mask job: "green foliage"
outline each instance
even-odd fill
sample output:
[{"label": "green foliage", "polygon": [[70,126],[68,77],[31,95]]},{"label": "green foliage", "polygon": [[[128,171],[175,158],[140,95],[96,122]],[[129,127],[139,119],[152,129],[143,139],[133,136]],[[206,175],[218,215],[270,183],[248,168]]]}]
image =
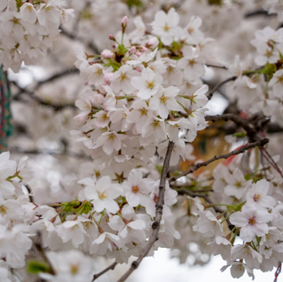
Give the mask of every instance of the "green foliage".
[{"label": "green foliage", "polygon": [[216,5],[221,6],[223,4],[223,0],[208,0],[208,4],[211,5]]},{"label": "green foliage", "polygon": [[267,75],[267,81],[271,81],[270,80],[273,76],[273,75],[277,70],[276,65],[274,64],[267,63],[264,68],[261,72],[263,74]]},{"label": "green foliage", "polygon": [[22,6],[22,0],[16,0],[16,3],[18,11],[19,11],[21,6]]},{"label": "green foliage", "polygon": [[26,268],[28,273],[35,274],[37,274],[41,272],[46,273],[50,273],[51,269],[45,262],[41,261],[41,262],[33,260],[32,260],[28,262]]},{"label": "green foliage", "polygon": [[114,72],[118,70],[120,68],[120,64],[114,60],[110,59],[106,61],[108,62],[102,65],[105,65],[103,66],[107,68],[112,67]]},{"label": "green foliage", "polygon": [[247,133],[245,132],[239,132],[235,133],[232,135],[233,137],[242,138],[247,136]]},{"label": "green foliage", "polygon": [[128,51],[126,47],[125,48],[124,44],[119,44],[117,53],[118,53],[119,56],[124,56],[127,52]]},{"label": "green foliage", "polygon": [[127,4],[129,8],[135,7],[139,8],[143,7],[143,2],[140,0],[124,0],[123,2]]}]

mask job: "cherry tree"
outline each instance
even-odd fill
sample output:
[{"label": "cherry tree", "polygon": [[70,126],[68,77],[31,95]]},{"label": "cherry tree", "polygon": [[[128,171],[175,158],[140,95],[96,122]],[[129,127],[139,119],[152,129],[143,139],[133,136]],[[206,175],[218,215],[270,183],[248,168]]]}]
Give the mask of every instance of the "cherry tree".
[{"label": "cherry tree", "polygon": [[[124,265],[122,275],[114,279],[119,282],[126,281],[147,256],[151,256],[160,248],[169,248],[182,264],[190,259],[193,265],[207,264],[212,256],[219,255],[223,258],[222,272],[229,268],[232,278],[240,278],[245,272],[254,280],[254,270],[275,271],[275,282],[280,274],[283,257],[283,180],[281,147],[283,124],[283,3],[275,0],[250,1],[234,0],[171,1],[131,0],[40,0],[36,1],[0,0],[1,126],[0,185],[0,273],[2,281],[94,281],[103,275],[107,275],[118,265]],[[103,268],[99,260],[102,256],[110,264]],[[193,243],[198,246],[197,252],[190,249]]]}]

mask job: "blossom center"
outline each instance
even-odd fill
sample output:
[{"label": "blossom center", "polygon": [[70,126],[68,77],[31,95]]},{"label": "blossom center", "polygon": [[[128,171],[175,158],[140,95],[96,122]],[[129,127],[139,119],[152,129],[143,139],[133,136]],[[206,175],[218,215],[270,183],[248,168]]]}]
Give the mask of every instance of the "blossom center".
[{"label": "blossom center", "polygon": [[195,60],[189,60],[189,63],[192,67],[195,63]]},{"label": "blossom center", "polygon": [[167,23],[165,23],[164,27],[164,31],[167,32],[170,30],[170,29]]},{"label": "blossom center", "polygon": [[95,73],[97,75],[101,75],[102,73],[102,69],[97,69]]},{"label": "blossom center", "polygon": [[127,78],[127,77],[125,73],[123,73],[122,75],[121,73],[120,80],[123,81]]},{"label": "blossom center", "polygon": [[106,196],[104,193],[104,192],[100,193],[98,193],[99,199],[102,200],[107,197]]},{"label": "blossom center", "polygon": [[194,30],[193,28],[188,28],[188,33],[191,34],[195,31]]},{"label": "blossom center", "polygon": [[169,98],[168,97],[163,95],[164,96],[160,97],[160,102],[165,105],[167,102]]},{"label": "blossom center", "polygon": [[156,120],[152,123],[152,127],[155,129],[160,127],[160,122],[157,120]]},{"label": "blossom center", "polygon": [[0,213],[5,214],[7,213],[7,211],[5,207],[4,206],[0,206]]},{"label": "blossom center", "polygon": [[139,187],[137,186],[133,186],[132,189],[133,194],[134,193],[138,193],[139,191]]},{"label": "blossom center", "polygon": [[255,217],[249,219],[249,223],[250,225],[254,225],[256,222]]},{"label": "blossom center", "polygon": [[143,116],[147,115],[147,110],[144,108],[140,108],[142,109],[139,109],[140,114]]},{"label": "blossom center", "polygon": [[272,51],[268,50],[266,52],[266,56],[269,57],[272,55]]},{"label": "blossom center", "polygon": [[235,186],[238,188],[241,188],[242,186],[241,182],[236,182]]},{"label": "blossom center", "polygon": [[90,109],[89,104],[86,102],[84,102],[84,109],[88,109],[86,110]]},{"label": "blossom center", "polygon": [[153,89],[154,87],[154,81],[146,81],[146,87],[150,89]]},{"label": "blossom center", "polygon": [[255,194],[253,198],[255,202],[257,202],[261,199],[261,195],[259,194],[256,195]]},{"label": "blossom center", "polygon": [[78,273],[79,269],[77,265],[71,265],[71,267],[70,271],[72,275],[76,275]]},{"label": "blossom center", "polygon": [[281,77],[278,77],[278,81],[279,83],[283,83],[283,76],[279,76]]}]

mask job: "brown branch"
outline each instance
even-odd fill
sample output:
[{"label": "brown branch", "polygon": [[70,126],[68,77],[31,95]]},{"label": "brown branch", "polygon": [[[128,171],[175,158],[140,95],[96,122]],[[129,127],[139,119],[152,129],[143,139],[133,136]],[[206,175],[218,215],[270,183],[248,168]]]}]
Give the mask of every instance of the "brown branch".
[{"label": "brown branch", "polygon": [[56,273],[52,265],[52,264],[47,256],[43,247],[42,246],[42,237],[41,232],[38,231],[37,234],[37,242],[34,243],[36,244],[34,244],[37,249],[41,254],[46,263],[49,265],[50,269],[50,274],[55,275]]},{"label": "brown branch", "polygon": [[[67,37],[72,40],[76,40],[81,41],[81,38],[80,38],[73,34],[67,31],[61,26],[60,25],[61,33],[61,34]],[[97,47],[93,42],[90,41],[88,42],[83,43],[89,48],[96,54],[100,54],[101,53]]]},{"label": "brown branch", "polygon": [[266,159],[272,166],[274,169],[278,171],[278,172],[281,176],[283,179],[283,174],[281,170],[277,164],[273,159],[272,157],[267,150],[263,147],[260,148],[260,149],[262,153],[262,154]]},{"label": "brown branch", "polygon": [[[179,190],[177,191],[179,195],[183,195],[186,194],[194,198],[195,197],[197,197],[205,199],[207,203],[208,202],[211,206],[212,205],[214,204],[208,196],[204,194],[201,194],[195,193],[191,191],[184,189],[183,190]],[[216,206],[212,206],[212,208],[216,211],[214,212],[222,213],[224,213],[222,212],[224,211]]]},{"label": "brown branch", "polygon": [[270,141],[267,139],[262,139],[262,140],[251,143],[249,143],[242,147],[229,153],[217,156],[215,156],[211,159],[205,162],[199,163],[195,164],[197,165],[192,166],[192,168],[182,173],[175,177],[173,177],[169,179],[169,183],[173,182],[182,177],[187,175],[188,174],[192,173],[202,167],[206,166],[215,161],[221,159],[226,159],[230,157],[231,156],[240,154],[251,148],[258,146],[262,147]]},{"label": "brown branch", "polygon": [[250,124],[248,120],[245,120],[234,114],[224,114],[220,115],[212,116],[207,116],[205,117],[206,121],[210,121],[215,122],[215,121],[222,120],[226,121],[230,120],[232,121],[243,128],[243,129],[247,131],[248,136],[254,141],[255,138],[254,138],[257,133],[257,132],[254,127]]},{"label": "brown branch", "polygon": [[152,225],[153,232],[149,239],[147,244],[140,255],[136,260],[132,262],[131,266],[127,272],[118,280],[118,282],[122,282],[126,280],[134,270],[138,268],[139,265],[144,258],[148,253],[152,247],[154,243],[158,240],[158,234],[160,226],[160,223],[162,218],[164,201],[165,189],[166,178],[169,167],[170,160],[172,152],[174,145],[174,143],[170,141],[167,150],[163,165],[160,182],[159,189],[159,194],[158,201],[156,205],[156,211],[155,220]]},{"label": "brown branch", "polygon": [[74,158],[85,159],[91,160],[91,158],[86,155],[82,154],[80,154],[72,152],[64,152],[48,151],[30,150],[20,150],[20,149],[16,147],[17,148],[11,148],[10,151],[11,153],[20,154],[29,154],[34,155],[43,154],[48,155],[65,156]]},{"label": "brown branch", "polygon": [[229,69],[225,66],[216,65],[210,64],[204,64],[208,67],[216,68],[228,70]]},{"label": "brown branch", "polygon": [[112,270],[116,267],[117,263],[118,262],[115,262],[108,267],[102,271],[97,274],[96,273],[93,277],[93,280],[91,281],[94,281],[105,273],[109,271],[110,270]]},{"label": "brown branch", "polygon": [[209,101],[210,100],[215,92],[222,86],[227,83],[231,81],[233,81],[237,79],[237,76],[233,76],[233,77],[228,78],[225,80],[216,85],[208,95],[207,97]]},{"label": "brown branch", "polygon": [[34,92],[41,86],[47,83],[49,83],[55,80],[63,77],[69,75],[78,74],[79,70],[76,68],[70,68],[72,69],[65,70],[61,72],[55,74],[44,80],[38,81],[36,85],[33,90],[29,90],[20,86],[14,81],[10,81],[11,85],[12,84],[19,89],[19,92],[12,97],[14,101],[27,102],[21,98],[23,94],[28,94],[29,97],[34,100],[39,104],[43,106],[50,107],[57,111],[61,110],[68,107],[73,108],[75,109],[76,107],[73,103],[69,104],[54,104],[47,102],[46,102],[40,98],[34,95]]},{"label": "brown branch", "polygon": [[261,9],[257,10],[254,11],[250,12],[249,12],[244,15],[245,18],[249,18],[259,16],[261,16],[272,17],[277,15],[274,13],[269,13],[268,11]]}]

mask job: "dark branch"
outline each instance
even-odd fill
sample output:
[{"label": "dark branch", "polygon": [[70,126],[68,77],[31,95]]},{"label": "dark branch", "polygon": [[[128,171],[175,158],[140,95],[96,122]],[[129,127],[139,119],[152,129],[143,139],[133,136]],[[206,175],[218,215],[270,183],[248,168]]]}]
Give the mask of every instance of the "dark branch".
[{"label": "dark branch", "polygon": [[158,201],[156,205],[156,211],[155,220],[152,225],[153,232],[149,239],[147,244],[142,252],[138,258],[134,261],[129,269],[118,281],[118,282],[122,282],[126,280],[134,270],[138,268],[139,265],[144,258],[148,253],[152,247],[154,243],[158,240],[158,234],[160,226],[160,223],[162,218],[164,201],[165,190],[166,178],[169,167],[170,160],[172,152],[174,145],[174,143],[170,141],[167,150],[163,165],[160,182],[159,189],[159,194]]},{"label": "dark branch", "polygon": [[274,13],[269,14],[268,11],[262,9],[258,9],[260,10],[256,10],[251,12],[246,13],[244,17],[247,18],[249,18],[259,16],[266,16],[270,17],[275,16],[277,15]]},{"label": "dark branch", "polygon": [[22,154],[38,155],[39,154],[52,155],[61,156],[65,156],[74,158],[85,159],[91,160],[91,158],[83,154],[79,154],[72,152],[64,152],[48,151],[30,150],[22,150],[16,147],[17,148],[11,148],[10,151],[11,153]]},{"label": "dark branch", "polygon": [[93,277],[93,280],[91,281],[94,281],[105,273],[109,271],[110,270],[112,270],[116,267],[117,263],[118,262],[115,262],[108,267],[102,271],[97,274],[96,273]]},{"label": "dark branch", "polygon": [[[185,194],[189,195],[189,196],[194,198],[195,197],[199,197],[205,199],[207,203],[209,203],[211,205],[215,204],[211,201],[211,200],[207,195],[203,194],[194,193],[194,192],[184,189],[183,190],[179,190],[177,191],[179,195],[183,195]],[[222,210],[216,206],[211,207],[216,211],[214,212],[223,213],[223,210]]]},{"label": "dark branch", "polygon": [[208,64],[204,64],[208,67],[216,68],[228,70],[229,69],[225,66],[223,66]]},{"label": "dark branch", "polygon": [[[61,26],[60,25],[61,33],[61,34],[66,36],[67,37],[72,40],[77,40],[81,41],[81,39],[75,35],[67,31]],[[86,42],[85,45],[89,48],[96,54],[100,54],[100,52],[96,45],[92,42],[88,41],[90,42]]]},{"label": "dark branch", "polygon": [[233,81],[237,79],[237,76],[232,76],[234,77],[231,77],[223,81],[216,85],[208,95],[207,97],[209,101],[210,100],[215,92],[222,86],[227,83],[231,81]]},{"label": "dark branch", "polygon": [[192,168],[186,171],[175,177],[173,177],[168,181],[171,182],[175,181],[178,179],[188,174],[192,173],[202,167],[206,166],[215,161],[221,159],[226,159],[230,157],[231,156],[240,154],[248,150],[257,146],[259,146],[261,147],[267,144],[270,141],[267,139],[262,139],[262,140],[255,142],[246,144],[246,145],[236,150],[232,151],[229,153],[217,156],[215,156],[211,159],[205,162],[199,163],[195,164],[197,165],[192,166]]}]

